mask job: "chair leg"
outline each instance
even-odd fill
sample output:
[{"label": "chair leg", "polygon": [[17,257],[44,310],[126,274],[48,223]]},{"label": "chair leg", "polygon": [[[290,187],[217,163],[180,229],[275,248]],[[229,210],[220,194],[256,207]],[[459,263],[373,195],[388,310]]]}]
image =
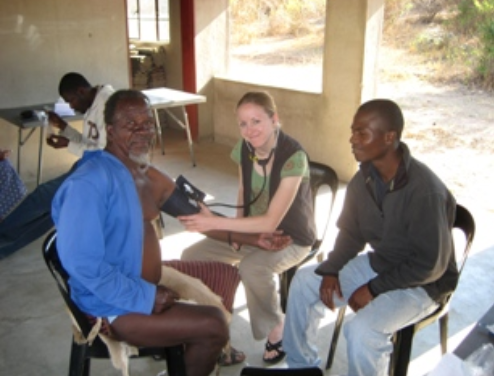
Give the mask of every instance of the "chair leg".
[{"label": "chair leg", "polygon": [[164,236],[165,223],[163,217],[163,215],[160,211],[160,215],[153,221],[153,226],[157,235],[158,239],[162,239]]},{"label": "chair leg", "polygon": [[326,365],[325,369],[327,370],[331,368],[336,350],[336,347],[338,340],[342,324],[343,324],[344,316],[345,316],[346,306],[342,306],[339,310],[337,318],[335,323],[334,328],[332,339],[330,344],[330,348],[328,354]]},{"label": "chair leg", "polygon": [[279,275],[279,285],[280,301],[280,305],[283,313],[287,312],[286,311],[287,302],[288,296],[288,279],[285,271]]},{"label": "chair leg", "polygon": [[440,333],[440,337],[442,354],[443,355],[447,353],[447,349],[448,331],[448,313],[446,312],[439,320]]},{"label": "chair leg", "polygon": [[84,367],[83,376],[89,376],[90,374],[90,362],[91,360],[88,356],[84,361]]},{"label": "chair leg", "polygon": [[406,376],[409,364],[411,352],[413,341],[414,329],[414,325],[411,325],[402,329],[396,333],[396,339],[393,352],[390,358],[390,363],[389,376]]},{"label": "chair leg", "polygon": [[286,311],[287,301],[288,300],[289,288],[292,280],[295,274],[298,269],[298,266],[293,266],[293,267],[283,272],[279,275],[280,289],[280,303],[283,313],[287,312]]},{"label": "chair leg", "polygon": [[89,376],[90,372],[90,360],[87,356],[87,345],[78,345],[73,339],[72,343],[69,367],[69,376]]},{"label": "chair leg", "polygon": [[159,222],[160,224],[162,229],[164,230],[165,228],[165,223],[163,217],[163,212],[160,212],[159,218]]},{"label": "chair leg", "polygon": [[167,375],[172,376],[186,376],[186,369],[184,359],[184,349],[181,345],[179,346],[165,348],[167,367]]},{"label": "chair leg", "polygon": [[394,333],[392,337],[393,351],[390,356],[389,366],[388,371],[388,376],[393,376],[394,374],[394,370],[396,366],[397,354],[399,354],[401,341],[401,332],[399,331]]}]

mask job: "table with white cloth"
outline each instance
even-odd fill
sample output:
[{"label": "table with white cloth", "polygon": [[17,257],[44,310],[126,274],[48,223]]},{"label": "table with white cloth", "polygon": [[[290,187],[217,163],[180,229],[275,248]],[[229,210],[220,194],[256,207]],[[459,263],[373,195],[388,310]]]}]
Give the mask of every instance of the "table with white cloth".
[{"label": "table with white cloth", "polygon": [[[161,137],[161,128],[158,111],[160,109],[164,109],[186,132],[193,167],[196,164],[195,159],[192,140],[188,118],[185,108],[186,105],[198,104],[206,102],[205,96],[167,88],[155,88],[142,91],[150,100],[156,119],[158,138],[161,145],[162,152],[164,155],[164,146]],[[17,163],[17,173],[20,174],[21,168],[21,149],[36,130],[39,130],[38,160],[37,173],[37,185],[39,185],[42,179],[43,147],[44,145],[44,121],[36,117],[35,113],[44,111],[48,108],[53,108],[54,103],[45,103],[11,108],[0,109],[0,117],[18,128]],[[84,119],[82,114],[78,114],[71,116],[63,116],[63,120],[70,121]],[[180,108],[184,119],[182,121],[169,110],[175,107]],[[33,111],[33,118],[25,119],[20,115],[26,111]]]},{"label": "table with white cloth", "polygon": [[[188,117],[185,106],[189,105],[202,103],[206,102],[206,97],[202,95],[190,93],[186,92],[162,87],[144,90],[142,91],[149,99],[155,115],[157,127],[158,137],[161,147],[162,154],[164,154],[164,146],[162,138],[162,132],[158,110],[162,109],[186,131],[186,133],[192,164],[194,166],[196,165],[190,128]],[[170,109],[175,107],[180,108],[183,116],[183,120],[179,119]]]}]

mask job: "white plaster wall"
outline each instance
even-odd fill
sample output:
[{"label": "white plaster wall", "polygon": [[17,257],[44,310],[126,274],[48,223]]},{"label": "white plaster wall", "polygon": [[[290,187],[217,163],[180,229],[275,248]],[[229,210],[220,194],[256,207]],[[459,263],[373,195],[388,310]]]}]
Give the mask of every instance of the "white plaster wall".
[{"label": "white plaster wall", "polygon": [[227,65],[227,61],[229,53],[228,46],[229,37],[228,16],[228,0],[195,0],[195,33],[196,70],[197,74],[196,79],[197,92],[206,96],[208,104],[199,106],[199,139],[211,138],[214,132],[213,118],[214,94],[215,89],[214,84],[214,77],[225,73]]},{"label": "white plaster wall", "polygon": [[224,74],[226,70],[226,63],[228,56],[228,38],[228,0],[196,0],[195,7],[196,56],[197,74],[197,91],[207,86],[215,75]]},{"label": "white plaster wall", "polygon": [[170,43],[165,47],[166,53],[166,71],[167,87],[179,90],[182,90],[183,86],[182,69],[182,55],[181,32],[180,6],[180,2],[175,0],[170,0],[169,5],[170,29]]},{"label": "white plaster wall", "polygon": [[[23,0],[15,1],[1,0],[0,8],[0,108],[6,108],[52,102],[58,98],[58,83],[63,74],[70,71],[77,71],[85,75],[92,84],[109,83],[116,88],[126,88],[130,84],[126,23],[125,0]],[[21,176],[26,180],[33,179],[37,161],[37,143],[38,133],[36,132],[23,149],[22,162],[23,171]],[[11,160],[16,164],[17,129],[5,121],[0,120],[0,147],[15,149]],[[56,151],[46,146],[45,174],[48,179],[53,163],[72,163],[73,159],[67,151],[63,150]]]},{"label": "white plaster wall", "polygon": [[326,160],[323,154],[317,151],[317,144],[322,144],[318,132],[320,125],[316,122],[317,114],[321,101],[321,95],[271,87],[238,82],[225,79],[215,78],[214,104],[214,119],[215,141],[224,144],[233,146],[240,137],[235,114],[236,103],[247,91],[267,91],[274,97],[283,131],[299,141],[309,154],[311,159],[331,165],[330,161]]}]

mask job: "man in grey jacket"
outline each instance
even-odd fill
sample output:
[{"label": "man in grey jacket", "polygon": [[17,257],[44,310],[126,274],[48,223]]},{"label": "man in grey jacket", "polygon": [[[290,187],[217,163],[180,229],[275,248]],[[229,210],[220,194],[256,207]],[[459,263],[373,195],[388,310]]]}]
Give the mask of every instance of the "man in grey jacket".
[{"label": "man in grey jacket", "polygon": [[396,331],[432,313],[456,286],[458,278],[451,231],[455,216],[456,203],[452,195],[438,177],[426,166],[412,157],[406,144],[400,141],[404,121],[400,108],[390,100],[378,99],[362,104],[353,119],[350,142],[354,156],[360,164],[360,168],[348,185],[343,209],[337,224],[339,231],[334,248],[323,263],[299,270],[291,284],[285,323],[284,344],[289,367],[295,368],[319,365],[320,360],[314,343],[320,318],[324,315],[325,307],[332,309],[347,304],[357,313],[345,322],[344,331],[347,341],[349,376],[388,375],[389,355],[392,351],[391,335]]}]

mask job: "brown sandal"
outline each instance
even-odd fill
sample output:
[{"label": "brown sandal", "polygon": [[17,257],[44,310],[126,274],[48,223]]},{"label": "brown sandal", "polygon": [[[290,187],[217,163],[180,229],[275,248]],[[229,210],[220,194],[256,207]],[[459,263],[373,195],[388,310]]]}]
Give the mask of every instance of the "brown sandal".
[{"label": "brown sandal", "polygon": [[241,351],[237,350],[231,346],[230,345],[229,350],[227,350],[223,349],[223,350],[217,361],[217,364],[222,367],[230,366],[233,365],[241,363],[246,359],[246,355]]}]

